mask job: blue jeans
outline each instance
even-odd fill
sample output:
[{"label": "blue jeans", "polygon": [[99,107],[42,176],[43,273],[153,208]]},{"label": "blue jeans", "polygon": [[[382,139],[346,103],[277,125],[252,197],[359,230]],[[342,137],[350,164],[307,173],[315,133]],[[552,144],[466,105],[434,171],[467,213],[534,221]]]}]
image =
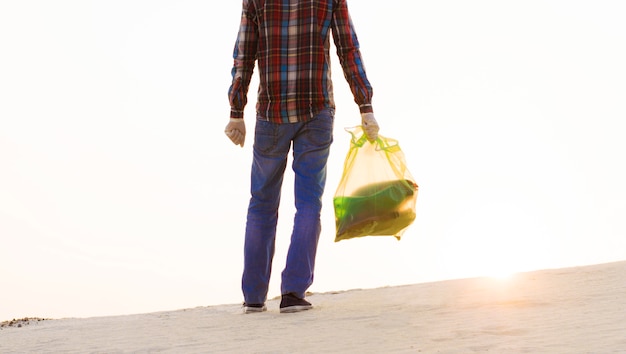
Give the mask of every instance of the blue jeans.
[{"label": "blue jeans", "polygon": [[266,302],[275,247],[275,241],[282,182],[290,149],[293,143],[293,168],[295,176],[295,185],[294,192],[296,211],[291,238],[281,282],[281,294],[292,293],[299,297],[304,298],[306,290],[312,285],[317,246],[321,230],[320,215],[322,204],[322,197],[325,187],[328,156],[333,137],[334,110],[329,108],[321,111],[308,122],[278,124],[258,119],[256,123],[251,174],[251,197],[248,210],[244,248],[244,270],[242,278],[242,289],[245,302],[249,304],[260,304]]}]

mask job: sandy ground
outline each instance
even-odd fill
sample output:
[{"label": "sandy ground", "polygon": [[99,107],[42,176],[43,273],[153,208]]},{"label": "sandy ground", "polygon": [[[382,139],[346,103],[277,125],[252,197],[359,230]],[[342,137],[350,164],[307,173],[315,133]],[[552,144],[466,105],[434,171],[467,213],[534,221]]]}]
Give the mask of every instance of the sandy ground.
[{"label": "sandy ground", "polygon": [[626,353],[626,261],[607,264],[521,273],[506,280],[475,278],[394,287],[315,294],[307,297],[316,307],[310,311],[293,314],[279,314],[277,299],[268,302],[268,312],[243,315],[240,304],[224,305],[136,315],[75,319],[42,320],[36,319],[10,325],[6,321],[0,331],[0,353],[318,353],[323,352],[390,353]]}]

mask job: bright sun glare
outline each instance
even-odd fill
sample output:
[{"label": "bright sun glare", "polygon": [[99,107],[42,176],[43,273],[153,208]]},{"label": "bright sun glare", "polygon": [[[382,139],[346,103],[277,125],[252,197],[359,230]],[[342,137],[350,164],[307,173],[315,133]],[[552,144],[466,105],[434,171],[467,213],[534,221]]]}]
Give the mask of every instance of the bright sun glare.
[{"label": "bright sun glare", "polygon": [[533,217],[533,211],[540,207],[534,201],[515,195],[506,195],[492,192],[488,196],[486,190],[478,191],[482,197],[483,203],[475,206],[477,198],[470,196],[455,207],[453,218],[455,225],[449,225],[447,231],[452,242],[446,252],[445,259],[447,271],[450,275],[457,278],[468,277],[489,277],[506,280],[516,273],[533,270],[547,265],[549,260],[548,230],[543,222]]}]

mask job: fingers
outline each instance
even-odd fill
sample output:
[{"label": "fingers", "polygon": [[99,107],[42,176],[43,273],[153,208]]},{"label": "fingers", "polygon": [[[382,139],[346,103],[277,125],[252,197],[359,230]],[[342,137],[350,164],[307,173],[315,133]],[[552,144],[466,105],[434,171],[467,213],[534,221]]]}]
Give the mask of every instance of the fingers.
[{"label": "fingers", "polygon": [[364,132],[368,141],[372,143],[376,141],[378,137],[378,129],[370,129],[366,128],[365,130],[364,128]]},{"label": "fingers", "polygon": [[242,147],[244,146],[245,136],[242,132],[236,129],[231,129],[233,130],[225,131],[225,133],[230,140],[236,145],[240,145]]},{"label": "fingers", "polygon": [[364,121],[363,124],[363,130],[368,140],[369,141],[373,143],[373,142],[377,140],[378,136],[379,127],[376,121]]},{"label": "fingers", "polygon": [[245,137],[246,133],[246,128],[243,119],[238,119],[230,118],[229,122],[226,127],[224,131],[228,138],[236,145],[244,146]]},{"label": "fingers", "polygon": [[362,125],[363,131],[367,139],[372,143],[377,140],[378,136],[379,127],[373,113],[369,112],[369,113],[361,113],[362,121]]}]

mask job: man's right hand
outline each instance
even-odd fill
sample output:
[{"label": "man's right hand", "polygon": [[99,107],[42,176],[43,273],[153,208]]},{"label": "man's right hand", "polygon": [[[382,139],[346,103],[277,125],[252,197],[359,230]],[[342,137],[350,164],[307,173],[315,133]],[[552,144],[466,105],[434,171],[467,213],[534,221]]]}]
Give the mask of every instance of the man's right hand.
[{"label": "man's right hand", "polygon": [[378,137],[379,126],[375,118],[373,113],[361,113],[362,120],[362,124],[363,130],[368,140],[372,143],[376,141]]},{"label": "man's right hand", "polygon": [[231,118],[225,129],[225,133],[235,145],[240,145],[242,148],[244,145],[246,132],[244,120],[241,118]]}]

